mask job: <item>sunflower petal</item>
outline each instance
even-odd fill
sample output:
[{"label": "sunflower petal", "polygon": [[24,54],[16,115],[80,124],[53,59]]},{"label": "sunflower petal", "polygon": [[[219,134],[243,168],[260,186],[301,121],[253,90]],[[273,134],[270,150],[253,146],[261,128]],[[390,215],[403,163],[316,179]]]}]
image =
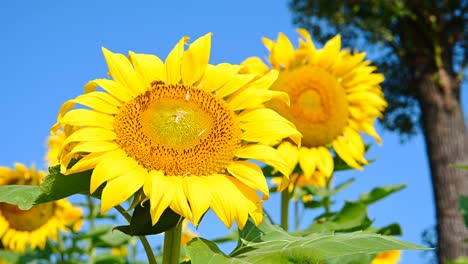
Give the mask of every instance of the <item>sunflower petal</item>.
[{"label": "sunflower petal", "polygon": [[257,144],[253,144],[245,146],[238,150],[235,154],[236,157],[247,159],[253,159],[264,163],[272,166],[282,173],[286,176],[289,176],[291,172],[288,167],[287,162],[283,159],[281,154],[275,149],[269,146]]},{"label": "sunflower petal", "polygon": [[192,176],[190,177],[185,177],[183,182],[184,186],[184,191],[189,203],[192,210],[193,218],[192,222],[197,226],[201,218],[206,212],[209,208],[211,204],[211,191],[210,186],[208,183],[210,176]]},{"label": "sunflower petal", "polygon": [[268,101],[274,99],[280,100],[289,106],[290,104],[289,96],[287,93],[279,91],[275,91],[260,89],[245,89],[240,92],[229,98],[228,102],[231,109],[235,111],[240,110],[246,109],[263,107],[263,104]]},{"label": "sunflower petal", "polygon": [[316,169],[318,157],[318,152],[316,148],[311,148],[301,147],[299,151],[299,163],[304,173],[304,176],[308,179],[310,179]]},{"label": "sunflower petal", "polygon": [[85,86],[84,91],[85,93],[89,93],[95,91],[97,87],[100,87],[112,95],[117,99],[123,102],[127,102],[131,100],[133,97],[132,93],[118,82],[113,80],[103,79],[94,79],[96,80],[89,81]]},{"label": "sunflower petal", "polygon": [[317,166],[318,170],[322,172],[327,178],[330,177],[333,172],[334,166],[333,158],[330,152],[326,147],[320,146],[321,147],[317,147],[318,155]]},{"label": "sunflower petal", "polygon": [[88,141],[102,141],[112,140],[116,139],[116,135],[114,131],[96,127],[85,127],[76,131],[72,134],[66,138],[66,139],[63,143],[63,145],[67,145],[71,142]]},{"label": "sunflower petal", "polygon": [[269,198],[269,189],[263,173],[259,166],[253,163],[245,161],[237,161],[231,163],[227,168],[228,172],[249,187],[255,190],[260,191],[263,195],[263,199],[266,200]]},{"label": "sunflower petal", "polygon": [[149,86],[154,81],[161,81],[166,82],[166,67],[160,58],[154,55],[148,54],[142,54],[131,52],[129,52],[129,56],[131,61],[134,66],[136,71],[143,77],[145,86]]},{"label": "sunflower petal", "polygon": [[202,76],[206,68],[209,61],[210,56],[211,44],[211,39],[212,33],[208,33],[194,41],[194,42],[190,44],[189,49],[185,53],[182,58],[181,71],[182,80],[183,84],[187,85],[191,85],[198,81]]},{"label": "sunflower petal", "polygon": [[336,58],[337,58],[341,48],[341,39],[340,35],[336,35],[324,45],[323,49],[320,50],[317,55],[318,55],[318,60],[317,62],[320,67],[324,69],[328,69],[334,65],[335,63]]},{"label": "sunflower petal", "polygon": [[191,209],[187,201],[187,197],[185,195],[183,183],[183,178],[185,177],[171,176],[170,178],[173,182],[172,186],[174,187],[173,191],[174,195],[173,201],[171,202],[170,207],[173,211],[187,219],[192,219],[193,217]]},{"label": "sunflower petal", "polygon": [[125,201],[142,187],[147,177],[147,171],[142,167],[138,166],[133,169],[128,171],[113,179],[107,181],[107,183],[102,192],[101,201],[101,212],[105,213],[113,207],[122,203]]},{"label": "sunflower petal", "polygon": [[120,83],[130,91],[132,91],[132,95],[136,96],[137,95],[143,93],[146,89],[145,85],[141,77],[134,69],[132,65],[128,59],[124,55],[112,52],[105,48],[102,48],[103,53],[109,68],[110,75],[117,81]]},{"label": "sunflower petal", "polygon": [[167,78],[166,79],[169,84],[178,84],[181,78],[181,65],[182,59],[184,52],[184,46],[186,42],[187,42],[189,38],[185,36],[181,38],[168,55],[165,61]]},{"label": "sunflower petal", "polygon": [[240,72],[241,66],[237,65],[233,65],[228,63],[220,63],[222,64],[214,65],[208,64],[205,71],[203,76],[198,85],[199,88],[207,92],[212,92],[218,89],[224,85],[235,76]]},{"label": "sunflower petal", "polygon": [[341,136],[340,136],[332,142],[332,145],[335,151],[342,160],[351,167],[360,170],[362,170],[362,168],[355,160],[352,156],[350,148],[343,137]]},{"label": "sunflower petal", "polygon": [[99,186],[105,182],[113,179],[129,171],[134,171],[137,166],[138,166],[137,162],[132,159],[127,157],[122,151],[116,151],[109,155],[108,155],[98,163],[96,165],[92,174],[90,182],[90,192],[94,193]]},{"label": "sunflower petal", "polygon": [[68,112],[63,116],[61,120],[58,120],[59,123],[63,125],[68,125],[80,127],[82,126],[99,127],[111,130],[115,129],[113,125],[115,118],[109,115],[90,110],[84,109],[75,109]]},{"label": "sunflower petal", "polygon": [[229,95],[233,93],[243,87],[257,76],[253,74],[238,74],[233,76],[230,80],[216,91],[216,96],[221,98]]},{"label": "sunflower petal", "polygon": [[150,198],[150,211],[152,219],[152,225],[156,224],[159,220],[161,215],[169,206],[172,202],[174,196],[173,187],[174,182],[169,179],[170,177],[165,176],[161,171],[151,171],[148,176],[149,176],[147,182],[145,182],[143,189],[146,196]]},{"label": "sunflower petal", "polygon": [[270,71],[269,67],[259,58],[257,57],[250,57],[246,59],[240,64],[243,66],[242,73],[253,73],[258,75],[262,75]]},{"label": "sunflower petal", "polygon": [[272,48],[271,55],[274,56],[276,62],[280,65],[285,69],[288,69],[293,62],[294,61],[295,53],[294,48],[292,44],[288,38],[282,33],[279,33],[276,45]]}]

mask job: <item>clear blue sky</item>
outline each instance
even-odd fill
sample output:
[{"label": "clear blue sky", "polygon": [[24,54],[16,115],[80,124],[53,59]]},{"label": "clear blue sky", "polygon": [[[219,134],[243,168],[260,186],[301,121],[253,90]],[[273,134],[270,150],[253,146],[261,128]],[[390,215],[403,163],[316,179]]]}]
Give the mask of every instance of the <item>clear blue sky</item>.
[{"label": "clear blue sky", "polygon": [[[4,1],[0,10],[0,49],[2,53],[0,67],[1,90],[0,103],[0,164],[9,166],[18,161],[28,164],[34,163],[43,168],[43,157],[45,150],[45,141],[51,125],[55,122],[58,109],[63,102],[82,93],[84,84],[90,79],[106,77],[107,69],[100,47],[106,47],[112,51],[126,53],[130,50],[137,52],[154,53],[164,58],[181,36],[188,35],[192,40],[208,32],[213,32],[211,63],[229,62],[238,64],[247,57],[253,55],[264,57],[268,54],[260,39],[263,35],[274,39],[280,30],[296,42],[297,36],[286,1],[253,0],[225,1],[23,1]],[[402,239],[420,244],[422,231],[436,223],[427,161],[422,137],[418,136],[405,145],[400,145],[396,135],[378,128],[384,142],[383,146],[374,146],[367,157],[378,160],[361,172],[336,174],[337,182],[356,176],[356,183],[339,197],[343,199],[356,199],[360,193],[379,185],[407,183],[408,188],[371,207],[368,213],[379,227],[396,221],[400,223],[404,232]],[[218,237],[229,232],[212,213],[205,218],[198,231],[205,238]],[[266,209],[277,221],[279,218],[279,198],[275,196],[264,205]],[[420,252],[404,252],[402,263],[424,263]],[[466,93],[463,97],[466,104]]]}]

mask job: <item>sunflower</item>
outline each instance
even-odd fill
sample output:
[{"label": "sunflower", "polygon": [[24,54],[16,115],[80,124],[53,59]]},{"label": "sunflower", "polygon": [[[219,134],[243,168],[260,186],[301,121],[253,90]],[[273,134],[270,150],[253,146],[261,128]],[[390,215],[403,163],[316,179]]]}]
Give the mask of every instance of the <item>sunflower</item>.
[{"label": "sunflower", "polygon": [[[6,249],[23,253],[28,245],[31,249],[39,248],[44,249],[46,242],[48,238],[55,240],[57,239],[58,230],[78,229],[82,213],[80,209],[72,206],[67,200],[63,199],[54,202],[39,204],[28,210],[20,210],[17,206],[0,202],[0,238],[3,245]],[[39,185],[44,176],[44,172],[38,171],[32,165],[29,169],[24,164],[16,163],[13,170],[7,167],[0,167],[0,185]]]},{"label": "sunflower", "polygon": [[401,251],[399,250],[391,250],[379,254],[372,260],[371,264],[396,264],[399,262],[401,255]]},{"label": "sunflower", "polygon": [[[255,74],[239,74],[242,66],[225,63],[214,65],[208,63],[211,49],[211,32],[197,39],[184,50],[188,37],[183,37],[175,46],[164,61],[154,55],[129,52],[129,57],[102,48],[112,79],[94,79],[85,86],[85,93],[65,103],[60,110],[57,123],[52,129],[53,134],[60,126],[72,126],[77,130],[67,137],[60,156],[61,171],[67,174],[93,169],[89,192],[94,193],[100,185],[106,183],[101,195],[101,210],[103,214],[137,193],[150,200],[150,211],[153,224],[157,223],[164,209],[169,208],[197,225],[206,211],[211,208],[227,227],[231,227],[235,220],[242,229],[250,215],[258,225],[262,219],[262,201],[269,197],[268,186],[260,167],[250,160],[255,160],[278,167],[283,174],[290,175],[286,163],[276,149],[270,147],[288,137],[298,144],[301,136],[292,123],[263,104],[274,97],[288,104],[287,93],[269,90],[270,85],[277,79],[278,71],[270,71],[261,77]],[[289,180],[285,177],[282,187],[286,187]],[[77,103],[87,108],[74,108]],[[257,191],[263,194],[263,198],[258,197]]]},{"label": "sunflower", "polygon": [[[290,97],[291,107],[277,100],[273,100],[267,105],[294,123],[303,136],[301,148],[279,145],[286,148],[289,165],[293,167],[299,164],[305,177],[309,179],[318,171],[329,178],[334,171],[333,152],[351,167],[362,171],[362,166],[368,163],[364,156],[365,148],[360,132],[370,135],[381,145],[381,140],[373,125],[376,118],[381,116],[387,104],[384,98],[380,85],[384,79],[383,74],[375,73],[376,67],[370,65],[369,61],[364,60],[366,53],[352,53],[347,50],[341,50],[341,40],[339,34],[327,42],[321,50],[316,48],[308,32],[303,29],[297,29],[300,35],[299,46],[296,50],[284,34],[279,34],[276,42],[263,37],[264,44],[270,53],[269,62],[272,68],[280,71],[278,78],[272,86],[271,90],[287,92]],[[243,72],[260,74],[269,72],[269,68],[259,57],[250,57],[243,62]]]}]

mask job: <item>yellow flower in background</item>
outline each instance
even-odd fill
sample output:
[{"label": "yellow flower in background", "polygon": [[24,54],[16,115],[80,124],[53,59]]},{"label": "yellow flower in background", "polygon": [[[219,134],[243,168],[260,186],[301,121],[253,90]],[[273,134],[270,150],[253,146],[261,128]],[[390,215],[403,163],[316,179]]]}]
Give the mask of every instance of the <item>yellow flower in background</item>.
[{"label": "yellow flower in background", "polygon": [[184,246],[194,238],[198,236],[198,235],[191,230],[188,226],[188,223],[185,219],[182,224],[181,244],[181,246]]},{"label": "yellow flower in background", "polygon": [[[375,73],[376,67],[370,65],[369,61],[364,60],[365,53],[351,53],[347,50],[341,50],[341,40],[339,35],[327,42],[321,50],[316,48],[308,32],[303,29],[298,29],[298,33],[302,36],[299,47],[295,49],[288,38],[280,32],[276,42],[263,37],[263,42],[270,53],[269,62],[273,68],[280,71],[278,79],[272,86],[271,90],[288,92],[291,102],[290,107],[282,102],[273,99],[269,106],[294,123],[303,136],[301,148],[282,145],[278,146],[286,151],[290,167],[294,168],[298,162],[306,178],[311,178],[317,170],[328,178],[333,173],[334,167],[332,155],[333,151],[350,166],[357,169],[362,169],[362,165],[369,163],[364,159],[365,150],[360,131],[370,135],[380,144],[381,140],[373,126],[375,119],[381,117],[386,105],[380,85],[384,79],[383,74]],[[269,67],[257,57],[251,57],[243,62],[245,72],[262,74],[269,71]]]},{"label": "yellow flower in background", "polygon": [[372,260],[371,264],[397,264],[399,261],[401,257],[401,251],[399,250],[390,250],[392,251],[388,251],[381,253],[377,254],[377,256]]},{"label": "yellow flower in background", "polygon": [[[291,123],[272,110],[264,107],[264,103],[273,98],[288,102],[288,94],[278,91],[270,91],[269,87],[277,78],[277,71],[271,71],[260,77],[255,74],[239,74],[242,66],[225,63],[214,65],[208,64],[211,46],[211,33],[198,38],[184,50],[188,38],[184,37],[177,43],[164,62],[157,56],[130,52],[129,57],[103,49],[112,79],[94,79],[85,86],[85,93],[65,103],[60,111],[57,123],[52,129],[52,133],[65,126],[72,126],[77,130],[67,137],[59,158],[62,172],[68,174],[93,169],[89,190],[93,193],[100,185],[106,183],[101,196],[101,209],[103,214],[141,190],[149,201],[153,225],[158,221],[163,211],[168,207],[197,225],[205,212],[211,208],[226,226],[230,227],[235,220],[242,229],[250,215],[257,225],[262,221],[262,200],[267,199],[269,195],[268,185],[260,167],[249,160],[256,160],[276,167],[284,174],[289,175],[288,166],[278,151],[270,146],[288,137],[299,144],[301,135]],[[70,162],[78,157],[78,161],[71,167]],[[77,103],[87,108],[73,108]],[[288,181],[286,177],[282,185],[286,188]],[[259,198],[257,191],[263,194],[263,199]]]},{"label": "yellow flower in background", "polygon": [[[59,154],[61,153],[63,145],[67,137],[77,130],[77,128],[70,126],[65,126],[63,128],[56,130],[54,134],[50,135],[47,140],[47,152],[45,156],[45,160],[48,167],[54,166],[59,164]],[[70,151],[74,144],[67,144],[67,150]]]},{"label": "yellow flower in background", "polygon": [[[81,209],[73,206],[66,200],[63,199],[56,201],[37,205],[28,210],[20,210],[17,206],[0,202],[0,239],[4,247],[8,250],[20,252],[25,252],[27,245],[32,249],[39,248],[44,249],[46,242],[48,238],[56,240],[59,229],[66,232],[70,226],[76,232],[81,224],[81,217],[82,213]],[[13,170],[7,167],[0,167],[0,185],[39,185],[44,177],[44,172],[35,170],[33,166],[29,168],[22,164],[16,163]]]}]

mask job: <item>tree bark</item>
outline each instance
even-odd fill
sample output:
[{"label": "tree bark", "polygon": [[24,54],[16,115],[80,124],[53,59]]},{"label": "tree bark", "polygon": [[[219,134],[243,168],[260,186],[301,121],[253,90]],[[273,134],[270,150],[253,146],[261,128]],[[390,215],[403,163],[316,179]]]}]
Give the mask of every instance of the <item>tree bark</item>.
[{"label": "tree bark", "polygon": [[468,195],[468,171],[454,168],[453,164],[468,164],[468,136],[460,100],[460,84],[454,75],[442,68],[428,70],[427,68],[419,71],[420,75],[415,80],[415,85],[418,91],[418,98],[421,109],[421,121],[426,144],[432,180],[433,191],[435,196],[437,220],[438,246],[438,255],[439,263],[444,263],[448,260],[453,260],[460,256],[468,256],[468,244],[463,241],[468,238],[468,232],[461,214],[458,210],[459,195]]}]

